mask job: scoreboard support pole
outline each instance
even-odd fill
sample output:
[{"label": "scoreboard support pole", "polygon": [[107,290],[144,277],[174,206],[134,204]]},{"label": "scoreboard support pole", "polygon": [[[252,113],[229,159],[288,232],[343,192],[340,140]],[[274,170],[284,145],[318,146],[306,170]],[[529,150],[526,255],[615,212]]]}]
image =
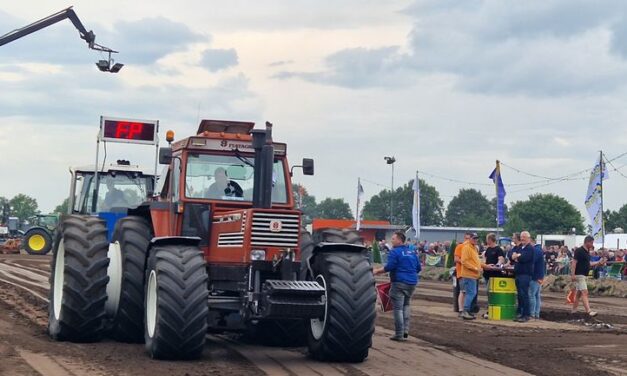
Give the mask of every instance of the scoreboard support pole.
[{"label": "scoreboard support pole", "polygon": [[155,142],[156,149],[155,150],[155,160],[153,188],[153,192],[150,193],[154,196],[154,189],[155,189],[157,185],[158,175],[158,165],[159,145],[159,136],[158,138],[159,130],[159,122],[157,119],[156,124],[156,134],[157,136]]},{"label": "scoreboard support pole", "polygon": [[[106,148],[106,141],[149,145],[156,145],[154,172],[154,176],[153,187],[156,187],[157,181],[159,145],[159,139],[158,135],[159,127],[159,120],[137,120],[123,119],[100,116],[100,126],[97,139],[96,157],[94,169],[94,185],[91,209],[92,213],[96,212],[97,208],[99,189],[99,158],[100,142],[104,142]],[[149,131],[152,124],[152,132],[147,134],[143,132],[146,128],[146,126]],[[111,135],[112,126],[118,130]],[[137,134],[133,130],[139,131]]]}]

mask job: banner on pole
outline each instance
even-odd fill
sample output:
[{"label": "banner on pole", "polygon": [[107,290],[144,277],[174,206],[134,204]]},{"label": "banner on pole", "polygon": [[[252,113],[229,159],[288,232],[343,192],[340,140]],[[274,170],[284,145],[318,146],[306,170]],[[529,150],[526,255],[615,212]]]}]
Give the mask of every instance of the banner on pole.
[{"label": "banner on pole", "polygon": [[609,177],[606,168],[605,163],[600,160],[598,160],[590,175],[589,185],[585,201],[585,205],[590,218],[592,230],[592,235],[595,239],[595,241],[603,241],[604,236],[603,225],[603,215],[602,210],[603,206],[602,187],[602,180],[605,180]]},{"label": "banner on pole", "polygon": [[363,215],[362,212],[361,208],[361,204],[363,201],[364,192],[363,187],[360,182],[360,179],[358,179],[357,196],[357,200],[356,215],[357,217],[356,230],[359,231],[361,227],[361,223]]},{"label": "banner on pole", "polygon": [[418,172],[417,171],[413,186],[413,200],[412,215],[413,227],[415,231],[415,237],[417,241],[420,236],[420,192]]}]

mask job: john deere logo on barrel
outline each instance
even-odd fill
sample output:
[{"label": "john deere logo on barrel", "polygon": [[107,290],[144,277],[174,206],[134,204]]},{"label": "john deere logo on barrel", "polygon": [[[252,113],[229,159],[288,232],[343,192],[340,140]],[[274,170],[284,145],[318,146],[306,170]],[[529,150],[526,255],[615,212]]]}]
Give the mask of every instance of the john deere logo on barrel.
[{"label": "john deere logo on barrel", "polygon": [[500,280],[498,285],[500,289],[501,288],[505,288],[507,286],[507,282],[503,280]]}]

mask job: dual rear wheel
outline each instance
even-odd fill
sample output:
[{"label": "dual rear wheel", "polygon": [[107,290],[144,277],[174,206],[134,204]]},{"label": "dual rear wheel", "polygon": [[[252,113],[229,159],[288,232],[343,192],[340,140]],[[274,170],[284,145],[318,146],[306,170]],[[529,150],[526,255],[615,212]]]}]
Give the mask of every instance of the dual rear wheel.
[{"label": "dual rear wheel", "polygon": [[149,224],[141,218],[131,216],[121,219],[116,226],[111,245],[107,240],[107,231],[105,221],[89,216],[70,215],[62,222],[55,240],[55,254],[51,261],[50,294],[48,333],[55,340],[77,342],[95,342],[107,335],[123,342],[144,342],[151,357],[159,359],[191,359],[200,357],[203,349],[207,327],[207,274],[203,253],[195,246],[170,245],[153,247],[147,259],[147,253],[151,237]]}]

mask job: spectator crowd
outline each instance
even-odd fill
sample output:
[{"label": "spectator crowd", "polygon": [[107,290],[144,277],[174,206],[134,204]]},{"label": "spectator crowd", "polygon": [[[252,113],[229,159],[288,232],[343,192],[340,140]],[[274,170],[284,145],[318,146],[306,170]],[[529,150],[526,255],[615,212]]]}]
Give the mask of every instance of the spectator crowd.
[{"label": "spectator crowd", "polygon": [[438,262],[444,264],[447,257],[453,256],[455,265],[452,271],[455,289],[454,307],[463,320],[474,320],[479,311],[477,300],[480,279],[483,278],[487,287],[491,278],[509,276],[515,278],[517,294],[516,317],[515,321],[522,322],[540,318],[542,284],[546,274],[563,275],[570,275],[572,282],[569,297],[572,301],[572,312],[576,313],[580,300],[587,315],[594,317],[597,313],[591,310],[588,299],[587,277],[602,278],[608,274],[608,265],[625,262],[626,250],[594,249],[594,237],[586,236],[582,247],[570,249],[564,246],[537,244],[528,231],[513,234],[511,244],[499,246],[496,235],[490,232],[485,238],[484,244],[477,233],[467,232],[464,237],[464,242],[459,244],[453,250],[451,242],[406,241],[405,235],[401,232],[395,232],[390,245],[381,240],[377,245],[381,253],[384,266],[373,269],[374,274],[390,273],[391,281],[390,297],[393,304],[395,323],[395,334],[390,339],[402,341],[407,337],[410,313],[409,303],[418,281],[417,275],[428,257],[439,257]]}]

